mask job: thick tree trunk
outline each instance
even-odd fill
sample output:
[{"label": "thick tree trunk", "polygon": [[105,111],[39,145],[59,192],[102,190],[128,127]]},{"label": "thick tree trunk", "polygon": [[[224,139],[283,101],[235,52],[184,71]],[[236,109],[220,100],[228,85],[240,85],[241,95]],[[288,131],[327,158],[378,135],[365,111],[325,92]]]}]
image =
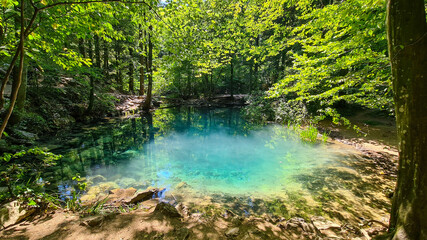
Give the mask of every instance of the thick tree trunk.
[{"label": "thick tree trunk", "polygon": [[152,28],[153,30],[152,26],[149,27],[148,40],[148,59],[147,63],[148,81],[148,86],[147,93],[145,101],[143,105],[143,109],[146,113],[147,112],[149,111],[151,107],[152,95],[153,73],[152,65],[153,57],[153,46],[151,36]]},{"label": "thick tree trunk", "polygon": [[390,230],[393,235],[393,239],[427,239],[427,108],[427,27],[423,0],[389,0],[387,17],[389,49],[392,69],[393,85],[399,142],[399,166],[398,179],[393,201],[390,223]]}]

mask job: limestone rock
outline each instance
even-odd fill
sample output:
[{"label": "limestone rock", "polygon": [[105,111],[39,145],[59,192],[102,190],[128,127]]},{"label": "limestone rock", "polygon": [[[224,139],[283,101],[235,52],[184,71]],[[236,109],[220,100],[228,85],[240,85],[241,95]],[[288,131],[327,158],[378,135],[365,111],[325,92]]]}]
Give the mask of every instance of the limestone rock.
[{"label": "limestone rock", "polygon": [[225,235],[228,237],[233,237],[238,235],[239,233],[239,228],[237,227],[233,228],[232,228],[226,231]]},{"label": "limestone rock", "polygon": [[178,213],[178,212],[176,208],[169,204],[162,202],[160,202],[156,207],[154,211],[155,212],[160,213],[165,216],[173,218],[178,218],[182,216]]},{"label": "limestone rock", "polygon": [[118,185],[124,188],[127,188],[133,186],[136,182],[136,180],[132,178],[120,178],[117,183],[118,183]]},{"label": "limestone rock", "polygon": [[326,218],[320,217],[312,217],[311,220],[316,228],[319,230],[334,229],[340,230],[341,228],[341,226],[337,224],[325,219]]},{"label": "limestone rock", "polygon": [[107,181],[105,177],[101,175],[95,175],[97,176],[90,177],[89,176],[88,181],[92,183],[92,184],[96,184],[98,183]]},{"label": "limestone rock", "polygon": [[112,182],[103,182],[98,185],[89,187],[87,193],[80,198],[81,201],[84,202],[90,202],[95,201],[103,197],[105,197],[105,193],[110,190],[114,189],[118,189],[119,187],[116,183]]},{"label": "limestone rock", "polygon": [[26,209],[22,209],[20,203],[17,201],[13,201],[11,202],[3,205],[0,209],[0,222],[1,226],[5,228],[7,227],[21,222],[33,214],[33,213],[37,210],[33,208],[28,210]]},{"label": "limestone rock", "polygon": [[341,226],[326,219],[322,217],[312,217],[311,220],[313,224],[316,228],[319,231],[324,235],[329,238],[338,238],[338,234],[341,230]]},{"label": "limestone rock", "polygon": [[116,206],[118,206],[122,204],[120,203],[127,202],[133,197],[137,190],[134,188],[129,188],[127,189],[114,189],[109,191],[108,201],[105,203],[110,204],[112,204]]},{"label": "limestone rock", "polygon": [[130,199],[130,200],[125,203],[129,204],[136,204],[136,203],[145,201],[150,199],[156,196],[159,191],[158,189],[150,189],[143,192],[137,193]]},{"label": "limestone rock", "polygon": [[190,212],[187,206],[186,207],[183,203],[179,203],[176,207],[177,210],[180,214],[181,215],[184,217],[188,217],[190,216]]}]

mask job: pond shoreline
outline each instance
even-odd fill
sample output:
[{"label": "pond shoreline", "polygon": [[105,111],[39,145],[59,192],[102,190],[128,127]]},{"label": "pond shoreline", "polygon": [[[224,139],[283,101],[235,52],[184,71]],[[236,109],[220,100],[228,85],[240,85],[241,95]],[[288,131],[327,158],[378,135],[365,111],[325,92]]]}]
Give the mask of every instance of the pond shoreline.
[{"label": "pond shoreline", "polygon": [[[170,217],[168,212],[160,212],[155,210],[159,202],[159,201],[148,208],[135,210],[127,213],[110,213],[82,219],[76,214],[60,209],[43,216],[38,220],[33,219],[29,222],[24,222],[1,231],[0,236],[10,239],[20,236],[27,236],[35,231],[40,234],[46,234],[42,237],[62,237],[72,239],[90,235],[95,239],[102,239],[107,233],[127,238],[150,239],[154,238],[167,239],[175,239],[176,234],[182,234],[183,239],[199,239],[203,236],[220,239],[228,237],[239,239],[311,239],[317,237],[343,237],[367,239],[378,234],[386,232],[386,223],[375,219],[365,219],[361,220],[362,227],[352,224],[334,222],[334,219],[323,219],[318,216],[311,216],[305,219],[296,217],[285,219],[266,214],[265,216],[252,216],[246,217],[237,215],[231,212],[211,216],[179,211],[180,217]],[[379,143],[351,138],[344,135],[331,139],[350,146],[364,154],[363,161],[380,168],[375,170],[390,181],[395,181],[397,154],[394,148]],[[143,231],[131,233],[134,235],[129,235],[123,231],[135,223],[128,220],[140,217],[146,220],[142,225],[151,227],[143,227]],[[158,229],[166,226],[158,224],[164,220],[170,228],[166,231]],[[114,228],[118,223],[123,221],[128,223],[120,228]],[[392,195],[392,190],[384,194]],[[135,226],[136,230],[142,226]],[[19,232],[28,232],[23,235]],[[151,233],[147,230],[151,228]],[[46,229],[42,233],[41,229]],[[68,217],[63,218],[64,214]]]}]

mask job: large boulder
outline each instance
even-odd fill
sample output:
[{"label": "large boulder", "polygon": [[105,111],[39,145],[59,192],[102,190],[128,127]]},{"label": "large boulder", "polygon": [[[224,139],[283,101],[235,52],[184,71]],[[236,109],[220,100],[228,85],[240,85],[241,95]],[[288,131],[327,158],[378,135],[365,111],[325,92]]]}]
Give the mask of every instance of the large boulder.
[{"label": "large boulder", "polygon": [[5,228],[15,224],[19,223],[27,218],[33,214],[36,210],[35,208],[27,209],[23,209],[18,201],[13,201],[11,202],[3,205],[0,209],[0,223],[3,228]]}]

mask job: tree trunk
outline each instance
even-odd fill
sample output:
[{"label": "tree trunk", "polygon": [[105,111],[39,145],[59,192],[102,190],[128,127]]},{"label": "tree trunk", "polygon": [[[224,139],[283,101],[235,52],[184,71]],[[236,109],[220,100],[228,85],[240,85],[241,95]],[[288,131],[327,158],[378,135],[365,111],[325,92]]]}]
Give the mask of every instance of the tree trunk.
[{"label": "tree trunk", "polygon": [[250,60],[249,69],[249,91],[248,91],[250,95],[252,92],[252,84],[254,76],[253,77],[254,71],[254,60],[252,59]]},{"label": "tree trunk", "polygon": [[393,239],[427,239],[427,108],[427,27],[423,0],[390,0],[388,4],[388,11],[387,18],[389,50],[391,62],[397,126],[399,141],[399,162],[398,179],[393,201],[390,223],[390,230],[393,235]]},{"label": "tree trunk", "polygon": [[129,64],[129,90],[131,94],[134,94],[134,79],[133,77],[134,73],[134,67],[132,59],[133,57],[133,50],[130,46],[129,49],[129,53],[130,57]]},{"label": "tree trunk", "polygon": [[109,84],[109,82],[109,49],[108,43],[107,41],[103,41],[103,71],[105,78]]},{"label": "tree trunk", "polygon": [[140,65],[139,71],[140,77],[139,75],[140,80],[139,93],[140,96],[143,96],[145,91],[144,90],[144,80],[145,82],[144,69],[145,59],[144,55],[145,51],[143,42],[142,41],[143,35],[143,31],[141,28],[141,23],[139,26],[139,41],[140,41],[139,45],[141,53],[140,53],[139,57],[139,61]]},{"label": "tree trunk", "polygon": [[231,97],[232,98],[234,98],[234,70],[233,61],[234,57],[232,56],[230,64],[230,70],[231,68],[230,76],[231,74],[230,78],[230,82],[229,89]]},{"label": "tree trunk", "polygon": [[[257,90],[259,89],[258,84],[258,77],[259,63],[256,57],[255,56],[254,71],[254,79],[253,79],[255,83],[256,84],[254,84],[256,88],[254,89]],[[258,47],[259,45],[259,36],[257,36],[255,42],[255,46]]]},{"label": "tree trunk", "polygon": [[[140,83],[139,94],[140,96],[144,95],[144,80],[145,82],[144,75],[144,57],[141,53],[139,57],[140,66],[139,70],[140,76]],[[141,48],[142,50],[142,47]]]},{"label": "tree trunk", "polygon": [[94,35],[95,52],[95,66],[100,69],[101,67],[101,61],[100,44],[99,37],[98,35]]},{"label": "tree trunk", "polygon": [[148,39],[148,62],[147,66],[148,78],[148,84],[147,95],[143,106],[143,110],[146,112],[148,112],[151,107],[152,95],[152,91],[153,71],[152,67],[153,53],[153,46],[151,38],[152,27],[150,24],[149,28]]},{"label": "tree trunk", "polygon": [[80,54],[84,57],[82,58],[86,58],[86,55],[84,43],[84,39],[82,37],[81,39],[80,37],[78,46]]},{"label": "tree trunk", "polygon": [[121,74],[120,59],[120,57],[121,45],[119,40],[116,40],[115,46],[116,56],[116,82],[118,85],[118,90],[121,92],[123,92],[123,82]]},{"label": "tree trunk", "polygon": [[[88,114],[92,112],[94,103],[94,82],[95,80],[93,74],[90,74],[89,79],[90,77],[90,84],[89,101],[88,107],[86,110],[86,114]],[[90,40],[88,40],[88,53],[89,57],[92,61],[93,63],[93,56],[92,41]]]},{"label": "tree trunk", "polygon": [[0,140],[3,135],[5,129],[12,113],[15,105],[19,89],[21,84],[22,78],[22,74],[23,70],[25,53],[24,50],[24,42],[25,38],[24,27],[24,4],[25,0],[21,0],[21,6],[20,15],[21,19],[20,23],[21,27],[20,36],[20,42],[19,47],[17,51],[20,52],[19,72],[18,77],[16,80],[15,86],[12,90],[12,94],[9,107],[7,112],[3,120],[2,124],[0,128]]}]

